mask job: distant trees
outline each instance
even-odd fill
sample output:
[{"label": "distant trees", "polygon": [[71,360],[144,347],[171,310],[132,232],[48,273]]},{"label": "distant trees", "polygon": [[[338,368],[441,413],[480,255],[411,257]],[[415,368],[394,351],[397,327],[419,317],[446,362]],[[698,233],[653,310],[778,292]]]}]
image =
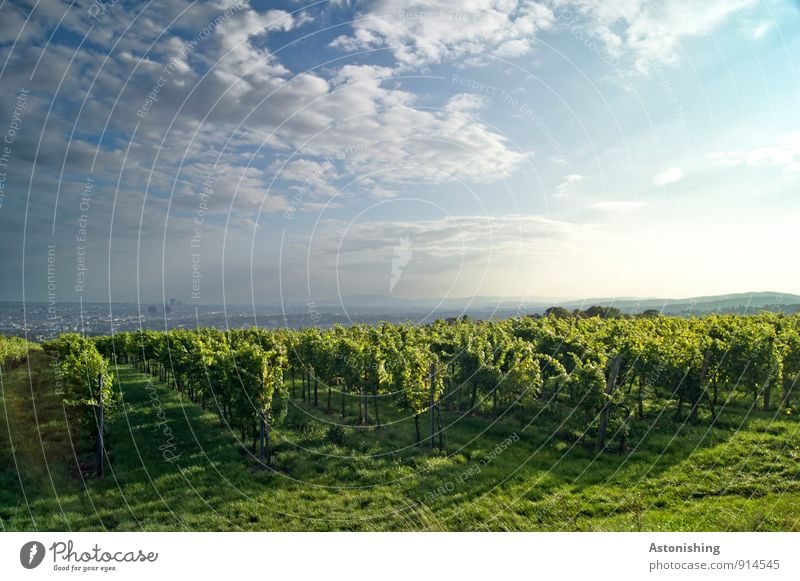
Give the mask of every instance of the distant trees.
[{"label": "distant trees", "polygon": [[577,311],[577,315],[583,317],[587,317],[614,318],[618,318],[622,316],[622,312],[617,307],[592,306],[583,311]]},{"label": "distant trees", "polygon": [[560,307],[554,306],[555,307],[550,307],[545,310],[545,316],[559,318],[570,318],[574,314],[564,307]]},{"label": "distant trees", "polygon": [[598,317],[603,318],[619,318],[623,316],[622,311],[615,307],[599,306],[595,305],[584,310],[578,309],[571,311],[563,307],[555,306],[547,308],[544,313],[548,317],[552,317],[564,319],[575,317],[584,318]]}]

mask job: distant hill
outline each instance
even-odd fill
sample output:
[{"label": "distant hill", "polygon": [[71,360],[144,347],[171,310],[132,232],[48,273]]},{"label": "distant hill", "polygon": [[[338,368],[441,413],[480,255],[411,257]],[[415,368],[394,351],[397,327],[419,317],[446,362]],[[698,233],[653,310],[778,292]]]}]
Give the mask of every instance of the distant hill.
[{"label": "distant hill", "polygon": [[500,311],[523,310],[528,313],[542,313],[550,306],[559,306],[569,309],[585,309],[591,306],[613,306],[628,314],[636,314],[648,309],[655,309],[665,314],[720,313],[748,313],[766,310],[778,312],[800,312],[800,295],[775,292],[752,292],[683,298],[679,299],[626,297],[622,298],[591,298],[576,300],[565,300],[518,297],[467,297],[441,300],[404,298],[379,295],[352,295],[339,298],[316,301],[315,306],[323,308],[344,308],[349,311],[379,310],[387,312],[425,310],[446,311],[461,310]]},{"label": "distant hill", "polygon": [[779,312],[791,314],[800,312],[800,295],[772,292],[755,292],[676,299],[648,298],[590,298],[583,300],[568,300],[516,297],[488,297],[460,298],[441,300],[404,298],[376,295],[345,296],[337,299],[256,305],[199,305],[114,303],[58,303],[54,319],[46,302],[0,302],[0,333],[20,335],[39,341],[51,338],[62,332],[83,332],[94,335],[135,329],[192,328],[199,326],[222,328],[242,328],[252,326],[267,328],[348,325],[354,323],[375,324],[381,321],[423,323],[466,315],[479,320],[504,319],[517,316],[542,314],[550,307],[559,306],[571,311],[578,309],[584,311],[593,306],[617,308],[624,314],[637,314],[653,309],[666,315],[687,316],[715,313],[726,314],[753,314],[763,311]]},{"label": "distant hill", "polygon": [[755,312],[764,310],[796,312],[800,306],[800,296],[792,294],[772,292],[754,292],[752,293],[743,293],[673,299],[588,299],[584,301],[574,301],[555,304],[568,308],[585,308],[592,305],[616,307],[625,313],[636,313],[648,309],[655,309],[667,314],[681,314],[722,312]]}]

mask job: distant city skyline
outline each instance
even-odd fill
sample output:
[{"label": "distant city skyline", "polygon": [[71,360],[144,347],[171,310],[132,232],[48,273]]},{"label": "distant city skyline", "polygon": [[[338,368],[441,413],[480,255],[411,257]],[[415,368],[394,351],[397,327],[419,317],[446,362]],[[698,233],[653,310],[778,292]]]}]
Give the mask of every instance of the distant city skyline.
[{"label": "distant city skyline", "polygon": [[800,294],[800,272],[792,256],[800,241],[800,77],[795,59],[800,53],[800,9],[792,0],[633,1],[609,5],[592,0],[477,0],[460,8],[450,3],[385,0],[302,3],[297,1],[117,3],[45,0],[2,4],[0,14],[0,236],[5,277],[0,278],[0,301],[159,303],[174,297],[187,305],[305,303],[361,294],[420,299],[482,296],[557,299],[632,297],[682,298],[759,291]]},{"label": "distant city skyline", "polygon": [[271,305],[252,305],[228,303],[224,305],[108,303],[80,303],[14,302],[0,301],[0,333],[22,336],[30,340],[45,341],[65,332],[78,332],[89,335],[104,335],[141,329],[157,330],[208,327],[227,329],[255,327],[265,329],[285,328],[330,327],[334,325],[375,324],[381,322],[427,324],[439,319],[453,319],[467,317],[480,320],[492,320],[545,315],[552,309],[561,316],[573,313],[583,316],[652,316],[655,312],[670,316],[693,316],[736,313],[753,315],[765,311],[788,314],[800,313],[800,296],[771,293],[697,297],[685,300],[633,299],[569,301],[558,304],[536,301],[485,299],[407,301],[399,300],[388,301],[381,297],[343,297],[339,300]]}]

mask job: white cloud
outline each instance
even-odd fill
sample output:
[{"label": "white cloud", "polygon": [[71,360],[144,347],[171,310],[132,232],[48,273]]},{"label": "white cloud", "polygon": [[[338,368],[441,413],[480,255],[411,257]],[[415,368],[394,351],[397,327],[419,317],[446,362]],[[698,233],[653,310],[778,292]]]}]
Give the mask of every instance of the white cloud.
[{"label": "white cloud", "polygon": [[495,55],[501,58],[518,57],[533,50],[537,31],[551,27],[553,16],[551,10],[542,4],[520,0],[472,0],[468,2],[454,3],[443,0],[373,0],[364,4],[354,22],[352,36],[343,35],[334,40],[332,45],[350,51],[364,49],[389,48],[400,67],[420,67],[467,57]]},{"label": "white cloud", "polygon": [[617,201],[613,200],[607,200],[590,204],[589,208],[600,211],[617,212],[623,212],[639,210],[648,206],[647,203],[639,201],[627,201],[621,200]]},{"label": "white cloud", "polygon": [[760,147],[748,150],[725,152],[717,152],[709,156],[711,160],[722,165],[733,166],[744,165],[750,167],[778,167],[788,174],[800,171],[800,131],[784,136],[774,145]]},{"label": "white cloud", "polygon": [[765,36],[768,31],[772,28],[773,24],[772,22],[762,21],[757,24],[753,29],[752,34],[753,39],[758,40]]},{"label": "white cloud", "polygon": [[35,36],[39,36],[40,28],[34,21],[31,26],[25,26],[27,18],[17,7],[10,3],[4,3],[0,9],[0,43],[3,44],[15,42],[18,36],[23,41]]},{"label": "white cloud", "polygon": [[[250,215],[253,210],[260,208],[263,213],[278,212],[288,209],[288,201],[284,195],[270,192],[266,187],[271,174],[258,167],[235,164],[226,161],[215,164],[198,164],[184,167],[181,171],[182,181],[172,203],[195,212],[200,199],[198,194],[203,191],[202,184],[209,177],[213,179],[213,195],[207,201],[207,213],[223,215],[230,209]],[[204,176],[199,183],[197,176]]]},{"label": "white cloud", "polygon": [[302,159],[295,159],[285,164],[273,164],[272,171],[279,171],[282,178],[294,181],[302,181],[305,179],[310,179],[316,176],[322,177],[331,174],[333,168],[331,162],[318,162],[300,158]]},{"label": "white cloud", "polygon": [[553,196],[557,198],[564,198],[575,193],[575,184],[585,179],[584,176],[577,174],[569,174],[564,176],[556,191]]},{"label": "white cloud", "polygon": [[414,239],[415,251],[447,259],[465,253],[478,255],[501,254],[510,248],[528,251],[551,251],[560,244],[567,243],[576,233],[592,228],[533,215],[514,214],[499,216],[449,216],[441,219],[407,221],[397,220],[372,221],[353,224],[337,220],[323,220],[319,238],[314,240],[318,250],[327,253],[352,255],[360,259],[366,256],[381,257],[395,246],[399,237],[408,236]]},{"label": "white cloud", "polygon": [[671,167],[657,174],[653,178],[653,183],[657,186],[665,186],[679,182],[683,177],[683,170],[679,167]]},{"label": "white cloud", "polygon": [[448,111],[459,112],[465,112],[479,109],[485,106],[487,102],[485,98],[479,95],[468,93],[463,93],[452,96],[449,100],[446,106]]},{"label": "white cloud", "polygon": [[266,49],[257,48],[253,41],[273,31],[290,30],[295,27],[295,20],[289,13],[279,10],[269,10],[262,13],[251,9],[235,13],[217,27],[213,35],[214,49],[211,64],[215,66],[215,72],[219,73],[223,72],[234,80],[244,76],[258,76],[263,79],[269,79],[280,74],[286,74],[288,71],[278,64],[272,54]]},{"label": "white cloud", "polygon": [[362,179],[368,176],[385,184],[410,183],[489,182],[508,176],[528,155],[513,148],[504,137],[477,118],[476,109],[484,104],[484,100],[468,95],[455,95],[440,110],[415,108],[416,95],[401,89],[386,87],[392,77],[390,70],[381,67],[348,65],[339,72],[334,83],[335,89],[303,112],[315,122],[307,127],[293,127],[291,132],[281,132],[281,137],[305,154],[341,161],[343,177]]},{"label": "white cloud", "polygon": [[413,258],[403,270],[403,275],[397,286],[398,293],[414,296],[470,296],[476,294],[504,294],[512,279],[529,276],[544,269],[563,268],[564,257],[578,255],[581,250],[591,246],[599,234],[595,227],[548,219],[540,216],[514,214],[497,216],[452,216],[427,220],[379,220],[353,223],[341,220],[322,220],[315,232],[313,240],[303,240],[302,246],[308,246],[309,253],[297,253],[294,259],[312,272],[315,293],[338,279],[335,291],[347,294],[370,292],[384,293],[390,278],[392,259],[401,240],[413,240]]},{"label": "white cloud", "polygon": [[379,199],[392,199],[397,197],[397,192],[385,188],[379,187],[374,187],[369,191],[371,197]]},{"label": "white cloud", "polygon": [[732,16],[757,4],[757,0],[709,0],[699,3],[692,0],[665,0],[659,3],[646,0],[627,0],[612,2],[599,2],[595,0],[554,0],[556,26],[574,30],[582,30],[593,40],[599,41],[613,58],[621,58],[630,55],[639,71],[646,72],[656,63],[676,64],[681,61],[682,42],[688,38],[706,36],[713,33],[715,29]]},{"label": "white cloud", "polygon": [[[30,0],[26,2],[0,2],[0,45],[10,43],[23,43],[36,41],[45,38],[49,33],[48,28],[58,22],[72,6],[67,2],[60,0],[41,0],[34,2]],[[85,13],[85,9],[75,8]]]},{"label": "white cloud", "polygon": [[289,188],[296,192],[302,199],[309,198],[314,199],[331,197],[337,195],[340,190],[332,184],[338,177],[334,164],[329,161],[316,161],[300,158],[287,162],[276,162],[270,167],[271,175],[277,179],[297,183]]},{"label": "white cloud", "polygon": [[[197,189],[215,165],[220,179],[212,211],[224,216],[235,195],[234,211],[250,212],[263,204],[264,211],[281,212],[305,180],[310,181],[303,195],[305,207],[338,193],[340,184],[355,180],[355,192],[384,199],[393,196],[396,184],[407,182],[491,181],[510,174],[527,155],[513,149],[505,138],[480,120],[477,112],[486,102],[474,95],[459,95],[435,107],[418,107],[416,94],[398,87],[391,68],[356,64],[312,73],[292,74],[267,47],[268,34],[296,27],[309,18],[275,10],[258,11],[245,4],[224,13],[233,3],[229,1],[190,6],[172,26],[167,26],[189,3],[155,4],[126,31],[128,19],[116,17],[127,9],[119,3],[96,24],[84,8],[69,11],[63,25],[82,34],[94,24],[89,40],[80,51],[56,38],[46,48],[23,44],[0,48],[0,58],[9,56],[2,82],[10,87],[29,87],[35,95],[52,95],[67,70],[47,125],[47,132],[37,160],[37,175],[59,171],[69,149],[69,171],[88,172],[98,146],[68,139],[76,119],[75,134],[99,136],[106,129],[92,176],[116,184],[126,151],[124,180],[156,196],[174,193],[173,206],[193,212]],[[46,30],[45,25],[56,22],[67,6],[43,1],[25,31]],[[50,102],[35,96],[25,119],[26,136],[36,136]],[[158,96],[144,116],[136,115],[161,76]],[[10,16],[0,28],[1,35],[21,26]],[[118,47],[106,57],[96,47],[108,47],[119,39]],[[45,6],[54,7],[46,19],[36,19]],[[287,183],[268,189],[276,174]],[[76,113],[88,91],[92,92],[80,116]],[[12,93],[3,97],[3,106],[13,105]],[[6,5],[1,15],[16,13],[17,9]],[[279,173],[276,161],[291,160]],[[35,77],[30,79],[33,64],[39,63]],[[137,129],[129,148],[126,139]]]}]

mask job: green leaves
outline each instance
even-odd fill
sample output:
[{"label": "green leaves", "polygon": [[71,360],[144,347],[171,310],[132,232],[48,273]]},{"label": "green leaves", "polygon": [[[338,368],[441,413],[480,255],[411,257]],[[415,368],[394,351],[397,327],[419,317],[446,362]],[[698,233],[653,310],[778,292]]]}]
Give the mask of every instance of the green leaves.
[{"label": "green leaves", "polygon": [[[658,317],[561,317],[555,312],[545,317],[524,317],[500,321],[447,320],[425,325],[387,324],[295,330],[178,330],[161,333],[145,331],[94,340],[104,355],[123,354],[127,361],[157,362],[174,375],[178,387],[190,385],[190,397],[205,396],[218,407],[221,416],[243,426],[262,413],[270,414],[277,397],[285,404],[289,393],[283,375],[290,370],[302,380],[309,395],[313,383],[315,399],[319,385],[328,392],[327,407],[331,408],[331,393],[341,392],[342,413],[358,399],[360,423],[367,420],[367,405],[390,398],[413,416],[440,402],[463,411],[502,414],[512,411],[526,418],[533,409],[563,413],[579,432],[591,432],[601,411],[608,413],[609,435],[626,433],[633,409],[641,422],[647,407],[654,403],[676,405],[678,416],[688,403],[692,420],[696,422],[699,402],[709,402],[709,412],[714,415],[709,393],[712,384],[714,398],[765,394],[764,407],[770,407],[769,386],[782,385],[781,405],[790,406],[793,388],[800,383],[800,317],[763,314],[756,316]],[[94,398],[84,378],[104,370],[101,359],[79,335],[65,335],[47,346],[63,360],[63,372],[77,388],[68,398],[79,405],[91,405]],[[611,363],[618,356],[619,366],[615,388],[606,394]]]},{"label": "green leaves", "polygon": [[30,351],[38,348],[38,346],[19,337],[0,335],[0,365],[4,366],[9,365],[15,365],[23,361]]},{"label": "green leaves", "polygon": [[43,348],[54,358],[59,367],[60,375],[64,388],[64,403],[71,406],[97,406],[102,392],[103,403],[107,407],[112,407],[115,401],[113,376],[108,370],[108,362],[98,351],[93,341],[78,334],[71,333],[61,335],[56,340],[43,344]]},{"label": "green leaves", "polygon": [[70,422],[71,429],[77,431],[77,439],[82,443],[82,447],[88,447],[88,442],[93,440],[98,447],[102,441],[103,423],[98,422],[96,412],[101,411],[106,415],[113,411],[119,399],[115,387],[114,377],[109,371],[107,359],[102,356],[95,346],[95,342],[77,334],[63,334],[58,339],[43,344],[44,351],[53,358],[52,366],[56,368],[56,384],[62,392],[62,397]]}]

